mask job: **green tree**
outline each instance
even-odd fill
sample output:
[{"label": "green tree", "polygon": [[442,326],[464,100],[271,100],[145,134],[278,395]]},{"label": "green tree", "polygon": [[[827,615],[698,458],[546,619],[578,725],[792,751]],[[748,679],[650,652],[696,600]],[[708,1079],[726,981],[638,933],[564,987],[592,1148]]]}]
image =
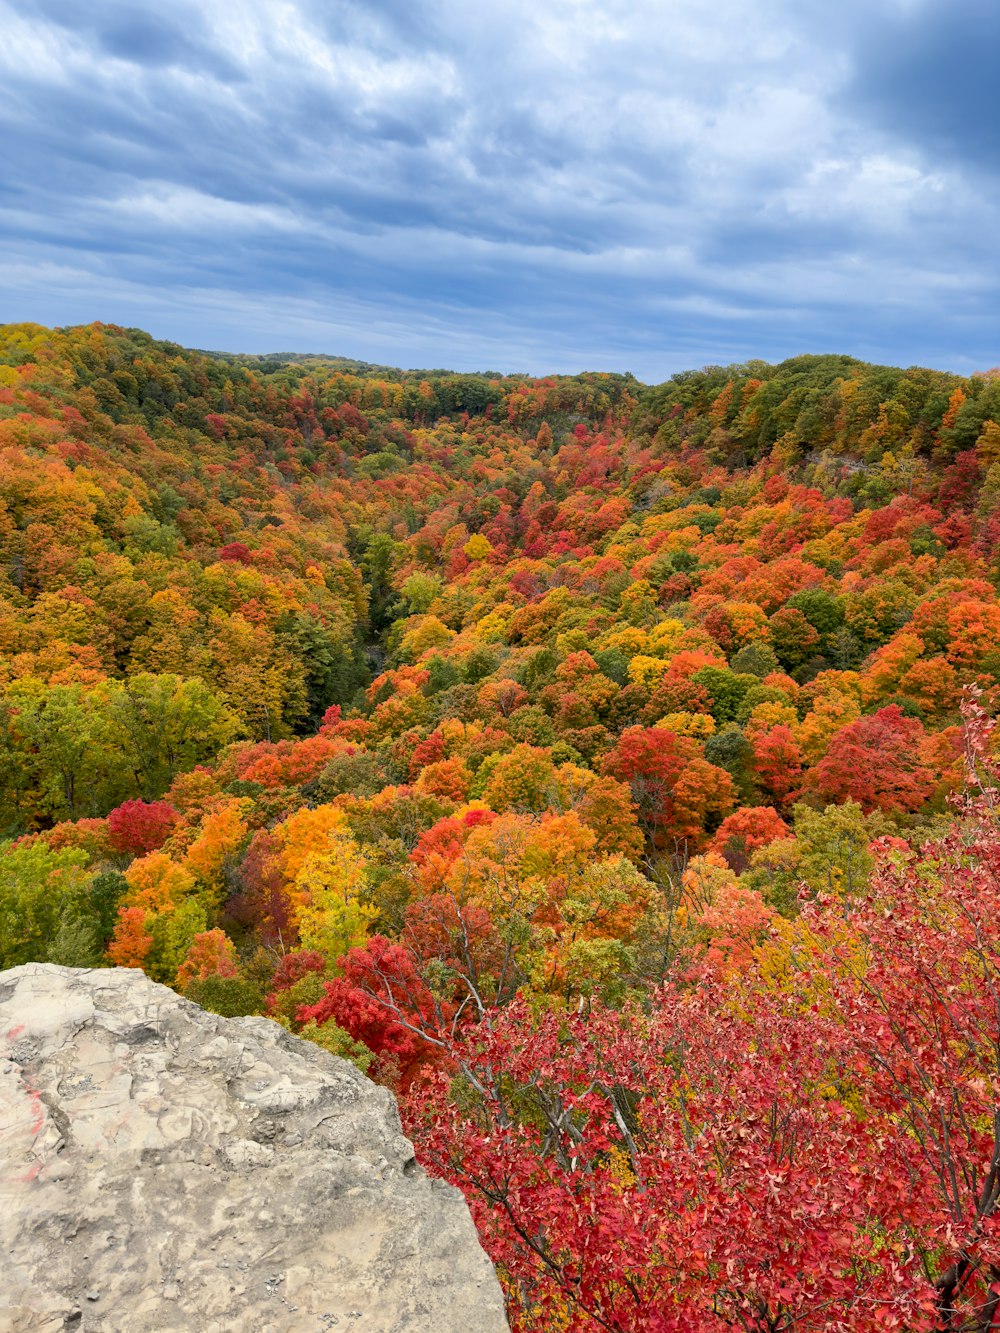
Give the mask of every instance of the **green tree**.
[{"label": "green tree", "polygon": [[46,959],[50,946],[59,938],[61,922],[81,918],[85,923],[88,915],[87,892],[89,880],[85,870],[87,855],[79,849],[51,850],[42,839],[33,843],[17,845],[6,844],[0,851],[0,969]]},{"label": "green tree", "polygon": [[841,893],[850,897],[858,893],[866,883],[874,865],[868,849],[872,841],[895,831],[892,822],[879,810],[866,815],[858,803],[850,800],[838,805],[829,805],[821,812],[799,802],[793,808],[794,841],[782,840],[762,848],[753,854],[751,868],[744,877],[749,886],[755,888],[783,911],[794,911],[800,884],[804,883],[813,893]]},{"label": "green tree", "polygon": [[237,1017],[261,1013],[263,1006],[262,990],[251,982],[240,978],[211,975],[201,980],[192,980],[184,990],[185,997],[210,1012],[229,1017]]},{"label": "green tree", "polygon": [[108,681],[98,689],[107,738],[117,750],[143,800],[152,801],[162,796],[175,775],[215,756],[219,750],[238,736],[242,727],[238,719],[199,678],[185,679],[172,674],[156,675],[145,673],[120,681]]},{"label": "green tree", "polygon": [[103,944],[97,923],[65,912],[60,918],[56,932],[45,952],[45,961],[63,966],[88,968],[100,966],[103,958]]},{"label": "green tree", "polygon": [[730,663],[732,671],[738,675],[748,674],[761,678],[779,669],[778,659],[770,645],[754,641],[740,649],[732,658]]},{"label": "green tree", "polygon": [[792,595],[786,603],[786,607],[800,611],[808,623],[816,630],[820,637],[820,651],[824,651],[832,636],[844,623],[844,606],[841,598],[821,589],[805,589]]},{"label": "green tree", "polygon": [[694,673],[691,678],[694,683],[703,687],[711,697],[711,713],[718,723],[723,724],[733,721],[737,718],[741,701],[748,690],[758,684],[758,676],[747,673],[740,673],[724,668],[708,666]]},{"label": "green tree", "polygon": [[318,730],[327,709],[334,704],[347,705],[371,679],[357,645],[349,644],[306,612],[281,617],[275,627],[277,639],[287,652],[301,662],[303,667],[307,700],[307,712],[297,721],[296,730],[303,734],[311,734]]},{"label": "green tree", "polygon": [[439,576],[418,571],[409,576],[402,585],[401,593],[406,602],[410,614],[425,614],[441,590],[442,584]]},{"label": "green tree", "polygon": [[7,722],[0,732],[0,746],[15,775],[31,774],[41,812],[55,821],[99,813],[104,776],[109,775],[108,755],[102,753],[99,720],[83,687],[77,684],[48,686],[36,679],[28,678],[13,682],[6,699]]}]

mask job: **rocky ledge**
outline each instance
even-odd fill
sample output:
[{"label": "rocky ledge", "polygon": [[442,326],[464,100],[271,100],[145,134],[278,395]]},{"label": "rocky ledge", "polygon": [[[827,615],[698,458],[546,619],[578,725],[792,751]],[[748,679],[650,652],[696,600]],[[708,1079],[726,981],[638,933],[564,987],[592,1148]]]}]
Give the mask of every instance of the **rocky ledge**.
[{"label": "rocky ledge", "polygon": [[349,1065],[263,1019],[225,1019],[206,1012],[133,970],[81,970],[33,964],[0,974],[0,1327],[10,1333],[139,1333],[174,1330],[178,1333],[451,1333],[499,1333],[507,1328],[499,1288],[460,1193],[423,1175],[401,1130],[394,1099]]}]

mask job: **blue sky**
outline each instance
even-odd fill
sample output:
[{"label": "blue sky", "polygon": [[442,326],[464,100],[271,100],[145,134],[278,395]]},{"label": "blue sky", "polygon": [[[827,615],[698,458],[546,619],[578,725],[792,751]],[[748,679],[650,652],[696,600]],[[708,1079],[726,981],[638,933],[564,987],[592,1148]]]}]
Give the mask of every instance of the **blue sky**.
[{"label": "blue sky", "polygon": [[1000,0],[550,0],[171,0],[0,0],[0,319],[66,324],[98,319],[137,326],[187,345],[243,351],[317,350],[407,366],[570,372],[586,368],[630,370],[651,382],[692,365],[840,350],[869,359],[969,371],[1000,363]]}]

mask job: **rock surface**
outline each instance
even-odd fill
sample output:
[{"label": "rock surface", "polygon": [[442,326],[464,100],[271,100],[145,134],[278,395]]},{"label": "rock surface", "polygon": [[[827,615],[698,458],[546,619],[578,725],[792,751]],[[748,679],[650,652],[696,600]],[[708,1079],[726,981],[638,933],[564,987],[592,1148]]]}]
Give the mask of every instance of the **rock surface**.
[{"label": "rock surface", "polygon": [[394,1099],[349,1065],[263,1019],[217,1018],[132,970],[82,970],[32,964],[0,974],[0,1328],[7,1333],[139,1333],[174,1330],[178,1333],[425,1333],[499,1333],[507,1328],[499,1288],[460,1193],[423,1175],[400,1128]]}]

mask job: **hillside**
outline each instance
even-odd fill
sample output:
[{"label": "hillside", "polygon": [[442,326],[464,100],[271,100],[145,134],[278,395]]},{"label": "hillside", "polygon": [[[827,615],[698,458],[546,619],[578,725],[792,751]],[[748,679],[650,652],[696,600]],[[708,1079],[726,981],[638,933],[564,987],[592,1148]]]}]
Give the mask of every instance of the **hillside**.
[{"label": "hillside", "polygon": [[[394,370],[339,358],[195,353],[110,324],[62,330],[0,325],[0,964],[133,965],[221,1014],[268,1013],[397,1089],[423,1160],[464,1188],[507,1292],[515,1329],[981,1329],[1000,1267],[991,1221],[1000,1192],[993,901],[997,846],[988,780],[1000,686],[1000,378],[876,366],[836,355],[703,369],[651,386],[617,373],[548,378]],[[957,807],[972,755],[987,791]]]}]

